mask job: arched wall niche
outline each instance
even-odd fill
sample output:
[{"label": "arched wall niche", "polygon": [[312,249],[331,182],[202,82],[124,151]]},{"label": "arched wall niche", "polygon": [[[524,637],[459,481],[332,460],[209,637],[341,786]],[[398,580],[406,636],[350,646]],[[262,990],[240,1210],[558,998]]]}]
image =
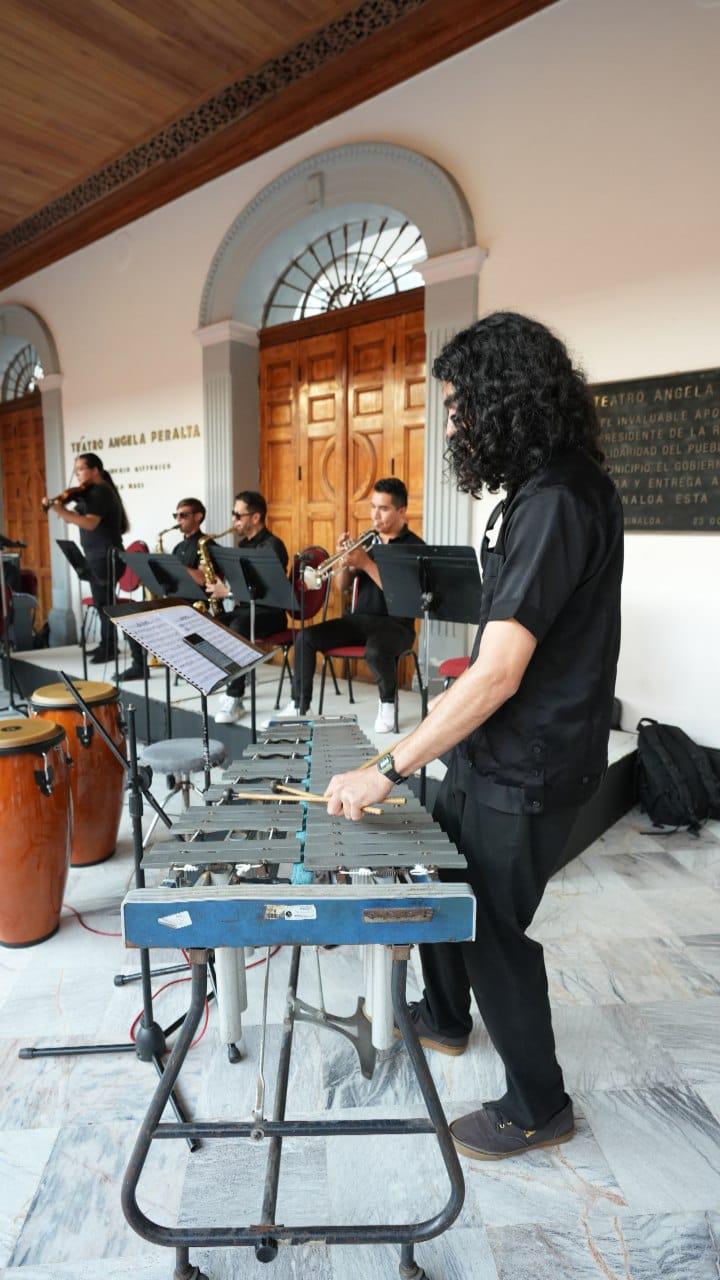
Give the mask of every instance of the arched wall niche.
[{"label": "arched wall niche", "polygon": [[[6,351],[31,343],[38,353],[45,375],[40,385],[43,419],[46,482],[49,493],[56,493],[65,489],[64,460],[64,440],[62,398],[62,376],[56,343],[47,324],[36,312],[21,304],[0,304],[0,339]],[[50,547],[52,586],[52,606],[49,619],[51,645],[75,644],[77,636],[76,620],[71,604],[69,567],[51,532]]]},{"label": "arched wall niche", "polygon": [[[424,155],[404,147],[373,141],[334,148],[304,159],[263,188],[235,218],[214,255],[200,300],[197,336],[202,345],[206,446],[204,479],[209,528],[222,528],[232,493],[240,487],[256,487],[259,475],[258,330],[267,296],[287,263],[317,236],[352,218],[388,213],[403,217],[418,226],[427,247],[429,259],[417,266],[425,281],[425,313],[428,375],[437,352],[455,331],[477,319],[479,272],[487,253],[476,244],[473,216],[460,187],[442,167]],[[443,408],[440,388],[428,377],[425,449],[425,505],[424,536],[430,542],[467,543],[471,534],[470,501],[449,486],[442,476]],[[460,642],[456,628],[433,627],[433,660],[438,662]]]}]

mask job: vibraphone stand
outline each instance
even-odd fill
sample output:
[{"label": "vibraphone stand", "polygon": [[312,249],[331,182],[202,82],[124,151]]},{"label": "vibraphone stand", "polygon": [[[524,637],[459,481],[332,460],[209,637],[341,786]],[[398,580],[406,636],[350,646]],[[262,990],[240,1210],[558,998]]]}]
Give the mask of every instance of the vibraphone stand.
[{"label": "vibraphone stand", "polygon": [[[149,948],[143,946],[139,949],[143,1000],[143,1013],[134,1042],[105,1044],[74,1045],[20,1048],[20,1059],[67,1056],[93,1056],[99,1054],[134,1053],[141,1062],[152,1062],[162,1080],[165,1069],[163,1058],[169,1052],[166,1039],[176,1025],[164,1031],[154,1019]],[[142,835],[143,795],[167,827],[172,827],[171,820],[150,792],[151,774],[138,764],[135,719],[135,709],[131,704],[127,709],[129,760],[123,755],[68,676],[61,671],[60,676],[82,710],[92,722],[111,752],[128,774],[129,811],[132,823],[135,885],[139,889],[146,887],[142,862],[143,850]],[[173,1080],[166,1096],[179,1123],[186,1123],[184,1112],[175,1094]],[[197,1149],[199,1140],[189,1137],[187,1141],[191,1151]]]},{"label": "vibraphone stand", "polygon": [[[260,1092],[250,1121],[202,1121],[191,1123],[162,1123],[162,1115],[202,1016],[207,988],[208,950],[191,949],[188,953],[192,968],[192,992],[190,1008],[140,1130],[122,1184],[122,1207],[129,1224],[139,1235],[155,1244],[176,1249],[176,1266],[172,1280],[209,1280],[189,1262],[189,1248],[254,1247],[257,1261],[272,1262],[281,1246],[316,1242],[326,1244],[400,1244],[399,1273],[403,1280],[429,1280],[425,1272],[414,1260],[414,1247],[446,1230],[458,1216],[464,1200],[464,1179],[443,1110],[405,999],[409,945],[392,946],[392,998],[395,1017],[428,1113],[428,1119],[288,1120],[285,1116],[302,945],[292,946],[288,991],[271,1121],[263,1117]],[[394,1134],[405,1135],[435,1134],[450,1183],[450,1193],[445,1206],[433,1217],[417,1223],[286,1226],[275,1221],[283,1137],[386,1136]],[[137,1205],[137,1187],[153,1141],[167,1139],[241,1138],[268,1144],[264,1187],[259,1222],[248,1227],[167,1227],[150,1220]]]}]

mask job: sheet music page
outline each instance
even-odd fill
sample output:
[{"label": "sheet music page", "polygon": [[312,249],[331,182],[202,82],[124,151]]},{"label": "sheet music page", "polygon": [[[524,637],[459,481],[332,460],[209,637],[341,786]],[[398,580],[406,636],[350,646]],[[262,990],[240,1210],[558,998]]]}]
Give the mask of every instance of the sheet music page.
[{"label": "sheet music page", "polygon": [[158,657],[196,688],[206,695],[225,682],[226,677],[218,666],[184,643],[183,636],[197,634],[208,640],[225,655],[248,670],[260,655],[251,645],[218,625],[210,618],[186,605],[178,605],[136,613],[115,620],[125,633],[138,641],[140,645]]}]

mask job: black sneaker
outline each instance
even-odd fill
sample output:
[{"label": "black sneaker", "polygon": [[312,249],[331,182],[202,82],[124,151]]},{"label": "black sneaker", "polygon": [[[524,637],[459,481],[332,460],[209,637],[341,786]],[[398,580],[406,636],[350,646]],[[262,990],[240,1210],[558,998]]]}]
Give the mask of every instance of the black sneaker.
[{"label": "black sneaker", "polygon": [[144,672],[142,666],[138,666],[134,664],[125,670],[119,673],[119,681],[129,681],[140,680],[144,678]]},{"label": "black sneaker", "polygon": [[[411,1019],[417,1032],[421,1045],[425,1048],[443,1053],[450,1056],[458,1056],[465,1052],[468,1044],[469,1036],[449,1036],[441,1034],[429,1025],[422,1016],[422,1002],[410,1002],[409,1007]],[[400,1031],[396,1025],[394,1035],[397,1040],[402,1038]]]},{"label": "black sneaker", "polygon": [[572,1101],[568,1100],[565,1106],[542,1127],[535,1129],[525,1129],[506,1118],[499,1106],[493,1103],[486,1103],[480,1110],[472,1112],[452,1122],[449,1126],[454,1145],[458,1153],[471,1159],[484,1160],[497,1160],[519,1155],[537,1148],[551,1147],[570,1140],[575,1131]]}]

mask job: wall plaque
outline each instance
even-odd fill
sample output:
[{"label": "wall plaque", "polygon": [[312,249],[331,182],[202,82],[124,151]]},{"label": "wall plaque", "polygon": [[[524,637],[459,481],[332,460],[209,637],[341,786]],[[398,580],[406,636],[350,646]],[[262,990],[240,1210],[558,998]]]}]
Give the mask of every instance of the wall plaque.
[{"label": "wall plaque", "polygon": [[608,466],[623,501],[626,531],[720,532],[720,368],[609,383],[595,384],[591,387],[601,426],[601,444]]}]

